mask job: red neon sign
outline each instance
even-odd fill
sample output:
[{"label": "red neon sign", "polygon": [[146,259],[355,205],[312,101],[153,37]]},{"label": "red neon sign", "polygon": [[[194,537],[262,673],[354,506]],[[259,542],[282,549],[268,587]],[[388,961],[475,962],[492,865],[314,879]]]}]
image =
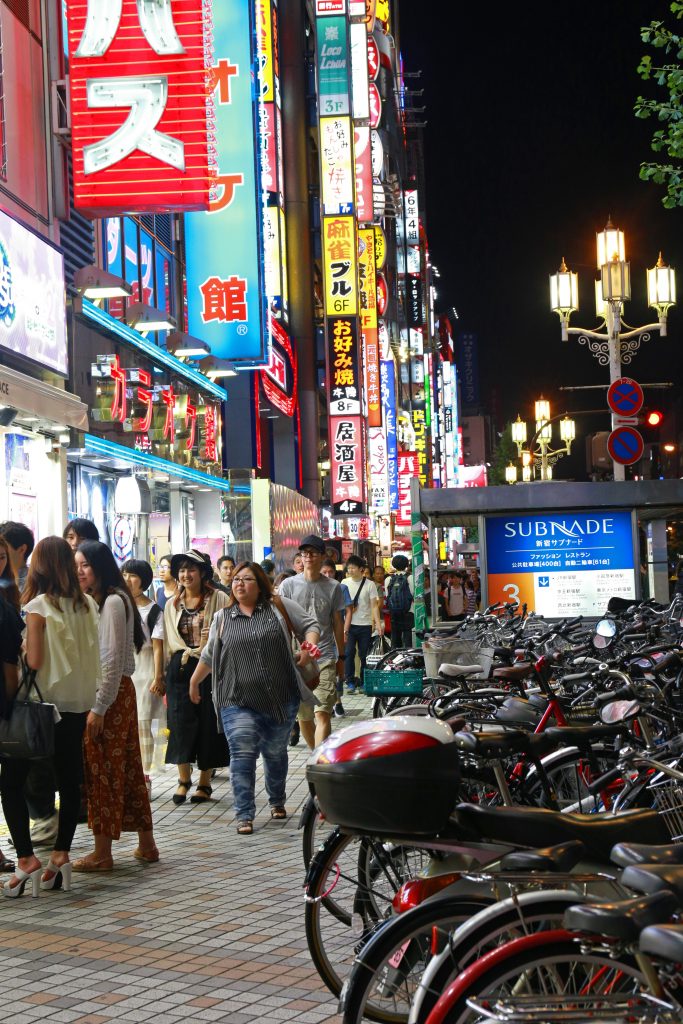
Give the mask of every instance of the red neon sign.
[{"label": "red neon sign", "polygon": [[271,361],[267,369],[261,371],[261,379],[266,397],[273,406],[288,416],[293,416],[297,406],[298,361],[293,349],[288,335],[278,323],[271,318],[271,327],[274,340],[284,352],[291,367],[291,386],[287,387],[286,378],[286,362],[281,353],[274,346],[271,353]]},{"label": "red neon sign", "polygon": [[209,145],[207,116],[209,65],[210,11],[203,0],[103,0],[68,0],[68,23],[75,205],[94,216],[121,212],[207,209],[209,198]]}]

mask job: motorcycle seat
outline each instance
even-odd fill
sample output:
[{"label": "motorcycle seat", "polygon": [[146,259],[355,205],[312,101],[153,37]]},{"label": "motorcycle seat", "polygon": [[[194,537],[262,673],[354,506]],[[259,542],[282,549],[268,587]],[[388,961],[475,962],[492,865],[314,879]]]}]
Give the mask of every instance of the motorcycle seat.
[{"label": "motorcycle seat", "polygon": [[640,935],[639,948],[644,953],[677,963],[683,963],[683,925],[658,924],[645,928]]},{"label": "motorcycle seat", "polygon": [[648,845],[633,843],[619,843],[613,849],[611,853],[612,862],[623,868],[633,865],[651,865],[655,864],[669,866],[679,865],[683,866],[683,844]]},{"label": "motorcycle seat", "polygon": [[584,844],[577,840],[571,840],[567,842],[549,847],[526,850],[517,850],[505,855],[500,862],[501,871],[520,872],[530,871],[566,873],[572,870],[585,854]]},{"label": "motorcycle seat", "polygon": [[632,865],[624,869],[622,876],[622,881],[625,886],[639,893],[650,894],[663,891],[671,891],[679,901],[679,909],[683,904],[683,867],[675,865],[663,865],[651,864],[649,865]]}]

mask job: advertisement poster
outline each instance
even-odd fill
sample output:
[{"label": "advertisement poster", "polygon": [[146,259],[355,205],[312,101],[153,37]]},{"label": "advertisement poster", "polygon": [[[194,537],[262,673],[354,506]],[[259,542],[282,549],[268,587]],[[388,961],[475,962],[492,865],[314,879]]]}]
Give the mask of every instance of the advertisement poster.
[{"label": "advertisement poster", "polygon": [[635,599],[635,565],[631,512],[599,509],[593,512],[571,512],[531,516],[512,516],[490,517],[486,519],[486,547],[489,602],[518,601],[527,605],[527,611],[550,617],[603,615],[612,596]]}]

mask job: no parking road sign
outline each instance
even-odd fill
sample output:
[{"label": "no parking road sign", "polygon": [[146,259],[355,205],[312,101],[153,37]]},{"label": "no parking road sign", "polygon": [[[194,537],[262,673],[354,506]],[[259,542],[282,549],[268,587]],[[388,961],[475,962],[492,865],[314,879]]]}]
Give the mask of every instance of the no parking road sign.
[{"label": "no parking road sign", "polygon": [[625,425],[618,427],[610,433],[607,443],[607,448],[612,459],[616,462],[623,465],[631,465],[640,459],[644,450],[644,443],[641,434],[633,427]]},{"label": "no parking road sign", "polygon": [[607,400],[610,410],[618,417],[633,417],[642,409],[644,398],[642,387],[633,379],[626,377],[621,377],[614,381],[608,389]]}]

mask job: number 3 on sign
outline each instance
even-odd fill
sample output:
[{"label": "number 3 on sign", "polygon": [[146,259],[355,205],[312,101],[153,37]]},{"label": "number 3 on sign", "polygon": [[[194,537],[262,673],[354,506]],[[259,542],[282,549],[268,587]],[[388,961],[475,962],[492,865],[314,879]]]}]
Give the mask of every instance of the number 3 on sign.
[{"label": "number 3 on sign", "polygon": [[502,589],[507,595],[509,601],[519,604],[519,586],[512,583],[508,583],[503,586]]}]

